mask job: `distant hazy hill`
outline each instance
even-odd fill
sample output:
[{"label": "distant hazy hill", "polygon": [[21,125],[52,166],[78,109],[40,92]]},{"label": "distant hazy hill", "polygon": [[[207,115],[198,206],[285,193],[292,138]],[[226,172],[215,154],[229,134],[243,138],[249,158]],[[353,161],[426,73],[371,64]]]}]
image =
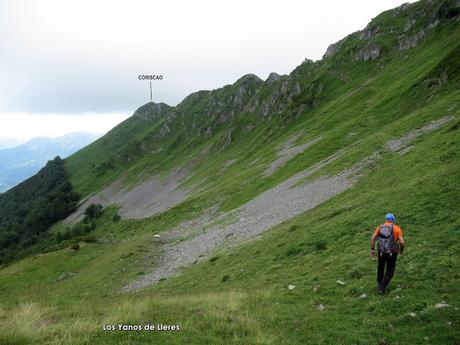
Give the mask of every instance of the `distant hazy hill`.
[{"label": "distant hazy hill", "polygon": [[[33,175],[51,159],[58,155],[63,158],[72,154],[97,139],[100,135],[95,133],[85,133],[77,132],[54,138],[38,137],[18,146],[11,148],[0,149],[0,192],[7,190],[20,182]],[[4,142],[1,139],[0,144]]]},{"label": "distant hazy hill", "polygon": [[21,144],[22,143],[20,140],[8,137],[0,136],[0,150],[10,148],[15,147]]}]

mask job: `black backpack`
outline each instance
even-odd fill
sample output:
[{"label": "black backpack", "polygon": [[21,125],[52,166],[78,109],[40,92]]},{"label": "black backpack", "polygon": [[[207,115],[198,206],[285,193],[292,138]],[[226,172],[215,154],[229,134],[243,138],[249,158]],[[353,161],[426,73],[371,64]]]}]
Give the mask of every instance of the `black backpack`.
[{"label": "black backpack", "polygon": [[378,249],[379,253],[384,253],[391,254],[396,251],[397,251],[397,244],[394,238],[393,228],[393,224],[388,224],[390,225],[380,225],[380,228],[378,240]]}]

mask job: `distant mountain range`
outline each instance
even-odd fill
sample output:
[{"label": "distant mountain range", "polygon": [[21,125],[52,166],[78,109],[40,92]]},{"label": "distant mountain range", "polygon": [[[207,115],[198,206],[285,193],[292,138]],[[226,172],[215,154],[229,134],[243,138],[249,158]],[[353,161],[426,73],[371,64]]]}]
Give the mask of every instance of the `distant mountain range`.
[{"label": "distant mountain range", "polygon": [[69,156],[83,147],[91,143],[101,135],[96,133],[75,132],[55,138],[40,137],[34,138],[18,146],[12,147],[8,147],[14,143],[14,139],[4,138],[0,139],[0,193],[5,191],[38,172],[38,170],[44,166],[48,160],[52,159],[58,155],[62,158]]},{"label": "distant mountain range", "polygon": [[0,136],[0,150],[4,149],[9,148],[15,147],[25,142],[18,139],[7,137]]}]

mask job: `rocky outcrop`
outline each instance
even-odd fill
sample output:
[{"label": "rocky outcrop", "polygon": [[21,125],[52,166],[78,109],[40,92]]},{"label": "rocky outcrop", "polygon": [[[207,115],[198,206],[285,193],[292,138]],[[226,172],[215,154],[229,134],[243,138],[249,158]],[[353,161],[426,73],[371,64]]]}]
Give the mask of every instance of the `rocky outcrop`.
[{"label": "rocky outcrop", "polygon": [[266,80],[266,82],[270,83],[273,82],[274,82],[280,79],[281,77],[280,75],[274,72],[272,72],[272,74],[271,72]]},{"label": "rocky outcrop", "polygon": [[355,56],[355,60],[362,61],[373,60],[379,57],[381,52],[381,51],[380,47],[375,44],[370,44],[361,49],[357,52]]},{"label": "rocky outcrop", "polygon": [[414,48],[420,44],[424,39],[426,35],[426,34],[425,30],[422,30],[411,36],[403,37],[399,42],[399,49],[401,50],[405,50],[409,49]]},{"label": "rocky outcrop", "polygon": [[364,30],[360,31],[358,35],[358,38],[362,40],[368,40],[372,38],[373,38],[379,34],[379,28],[376,26],[371,22],[366,26]]},{"label": "rocky outcrop", "polygon": [[153,120],[158,118],[163,115],[163,116],[167,114],[172,108],[164,103],[159,103],[149,102],[136,110],[133,115],[134,117],[143,119],[144,120]]},{"label": "rocky outcrop", "polygon": [[416,23],[416,19],[414,18],[412,18],[408,20],[403,30],[404,33],[408,32],[408,31],[414,27]]},{"label": "rocky outcrop", "polygon": [[231,144],[232,140],[233,140],[232,135],[234,129],[232,128],[228,128],[226,131],[225,136],[224,147],[226,147]]},{"label": "rocky outcrop", "polygon": [[405,3],[392,10],[394,16],[399,16],[407,11],[410,7],[411,6],[410,3]]},{"label": "rocky outcrop", "polygon": [[330,44],[322,58],[328,58],[336,54],[336,53],[341,47],[344,41],[344,39],[341,40],[331,45]]},{"label": "rocky outcrop", "polygon": [[259,84],[263,82],[264,81],[257,76],[257,75],[251,73],[243,76],[239,79],[237,80],[235,84],[244,84],[248,85],[255,84]]},{"label": "rocky outcrop", "polygon": [[[328,47],[323,58],[328,58],[336,55],[339,50],[344,52],[344,59],[351,56],[356,61],[363,61],[374,60],[380,56],[382,52],[382,48],[391,50],[396,49],[402,51],[414,48],[422,43],[432,29],[438,26],[454,22],[460,22],[460,0],[428,1],[421,1],[414,5],[407,3],[400,6],[381,15],[387,17],[384,21],[380,20],[373,20],[362,30],[350,35]],[[395,21],[390,25],[385,24],[392,22],[388,16],[400,17],[401,24]],[[389,42],[394,40],[398,41],[396,46],[389,46]],[[360,48],[359,41],[364,41],[365,46]],[[390,40],[379,39],[387,36]]]}]

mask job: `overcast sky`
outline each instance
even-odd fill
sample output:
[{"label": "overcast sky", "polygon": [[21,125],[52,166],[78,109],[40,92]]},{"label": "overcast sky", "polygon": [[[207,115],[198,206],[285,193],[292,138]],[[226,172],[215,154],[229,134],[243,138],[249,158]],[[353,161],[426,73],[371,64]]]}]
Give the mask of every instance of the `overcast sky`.
[{"label": "overcast sky", "polygon": [[75,131],[105,132],[132,114],[134,110],[149,100],[148,82],[136,79],[139,74],[163,74],[164,80],[154,82],[154,101],[175,105],[192,92],[203,89],[214,89],[233,82],[244,74],[253,73],[264,79],[273,71],[283,75],[289,73],[306,58],[317,60],[321,58],[328,45],[365,26],[371,19],[383,11],[408,1],[389,0],[309,1],[305,0],[261,1],[237,0],[228,1],[204,0],[184,1],[126,0],[0,0],[0,137],[5,136],[25,139],[37,136],[55,136]]}]

